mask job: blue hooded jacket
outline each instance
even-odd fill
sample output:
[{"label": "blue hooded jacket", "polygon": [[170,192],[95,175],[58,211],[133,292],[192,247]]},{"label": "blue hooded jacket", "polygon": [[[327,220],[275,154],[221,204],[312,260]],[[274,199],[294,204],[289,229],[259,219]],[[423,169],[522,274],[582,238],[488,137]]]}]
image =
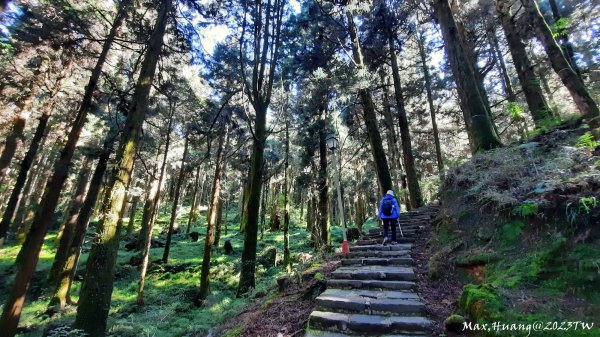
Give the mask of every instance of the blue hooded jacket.
[{"label": "blue hooded jacket", "polygon": [[[399,218],[400,214],[400,208],[396,199],[393,195],[386,194],[382,199],[379,206],[379,218],[382,219],[395,219]],[[391,198],[393,202],[393,207],[392,214],[390,215],[386,215],[382,213],[382,207],[384,200],[389,199]]]}]

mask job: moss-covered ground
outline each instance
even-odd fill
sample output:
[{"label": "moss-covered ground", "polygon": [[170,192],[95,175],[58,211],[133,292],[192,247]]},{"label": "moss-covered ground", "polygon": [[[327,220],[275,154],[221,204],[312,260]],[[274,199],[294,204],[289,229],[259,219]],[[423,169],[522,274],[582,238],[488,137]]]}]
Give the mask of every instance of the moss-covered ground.
[{"label": "moss-covered ground", "polygon": [[[145,302],[143,306],[136,305],[139,272],[137,267],[129,265],[129,259],[138,252],[125,250],[122,243],[119,251],[109,324],[108,336],[122,337],[133,336],[201,336],[209,334],[212,330],[254,302],[273,296],[277,277],[286,273],[280,263],[274,267],[266,269],[261,264],[257,268],[257,286],[254,291],[241,298],[236,297],[243,243],[243,235],[235,218],[236,210],[231,209],[227,215],[227,233],[223,224],[220,246],[213,250],[211,265],[211,294],[202,306],[195,306],[192,300],[199,285],[200,273],[204,244],[203,238],[206,232],[204,212],[200,215],[199,220],[191,230],[201,233],[200,241],[194,242],[184,233],[175,235],[170,254],[169,265],[175,266],[185,264],[180,272],[167,272],[157,264],[150,267],[145,290]],[[56,231],[51,231],[47,236],[40,257],[34,283],[30,289],[20,323],[22,337],[41,337],[45,328],[69,325],[74,320],[75,306],[58,313],[47,310],[48,294],[43,282],[54,259]],[[300,218],[298,209],[291,208],[290,245],[294,272],[303,270],[318,262],[322,257],[314,253],[304,221]],[[0,303],[4,303],[12,276],[13,261],[19,250],[17,246],[8,246],[0,249]],[[267,229],[258,245],[258,254],[272,247],[276,247],[278,262],[283,258],[283,231],[272,232]],[[170,205],[166,203],[160,210],[154,237],[164,242],[164,227],[168,222]],[[73,299],[76,300],[81,283],[82,270],[85,266],[90,243],[86,240],[73,290]],[[181,207],[178,223],[183,229],[187,223],[188,207]],[[225,255],[221,247],[226,240],[231,240],[235,254]],[[341,242],[342,230],[334,226],[332,230],[332,243]],[[151,261],[162,258],[163,248],[152,248]],[[140,209],[135,220],[142,219]]]},{"label": "moss-covered ground", "polygon": [[[435,236],[430,243],[433,253],[429,261],[429,277],[435,279],[446,273],[457,274],[465,286],[457,303],[457,313],[468,316],[473,323],[527,323],[542,322],[546,330],[530,332],[529,336],[600,336],[600,203],[600,172],[597,164],[600,156],[597,144],[582,143],[590,133],[586,125],[549,132],[538,136],[530,143],[508,147],[476,155],[448,173],[442,193],[440,216]],[[480,336],[525,336],[529,332],[507,331],[478,331]],[[583,322],[594,325],[592,329],[575,328],[567,322]]]}]

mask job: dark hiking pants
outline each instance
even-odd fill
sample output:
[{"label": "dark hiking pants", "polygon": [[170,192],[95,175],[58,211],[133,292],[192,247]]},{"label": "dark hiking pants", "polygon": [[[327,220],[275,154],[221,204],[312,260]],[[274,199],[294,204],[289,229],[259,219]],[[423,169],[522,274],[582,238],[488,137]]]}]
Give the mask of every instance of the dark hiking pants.
[{"label": "dark hiking pants", "polygon": [[391,225],[391,232],[392,236],[391,237],[391,241],[395,242],[397,239],[396,235],[397,229],[397,223],[398,219],[396,218],[393,218],[389,219],[382,219],[383,223],[383,231],[384,237],[388,237],[389,239],[389,230]]}]

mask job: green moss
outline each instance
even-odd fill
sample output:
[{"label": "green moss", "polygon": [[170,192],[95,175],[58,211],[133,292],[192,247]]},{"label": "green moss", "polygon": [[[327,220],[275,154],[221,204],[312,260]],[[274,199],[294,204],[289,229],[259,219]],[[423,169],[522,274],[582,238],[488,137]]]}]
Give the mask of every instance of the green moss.
[{"label": "green moss", "polygon": [[518,242],[521,237],[523,231],[524,223],[520,221],[516,220],[505,224],[501,227],[499,232],[501,241],[504,245],[511,246],[515,246]]},{"label": "green moss", "polygon": [[243,332],[243,326],[239,326],[226,332],[224,336],[223,334],[223,337],[235,337],[239,335]]},{"label": "green moss", "polygon": [[459,307],[470,315],[473,320],[478,321],[492,321],[500,318],[500,312],[503,306],[495,287],[487,283],[478,285],[472,284],[465,285],[459,303]]}]

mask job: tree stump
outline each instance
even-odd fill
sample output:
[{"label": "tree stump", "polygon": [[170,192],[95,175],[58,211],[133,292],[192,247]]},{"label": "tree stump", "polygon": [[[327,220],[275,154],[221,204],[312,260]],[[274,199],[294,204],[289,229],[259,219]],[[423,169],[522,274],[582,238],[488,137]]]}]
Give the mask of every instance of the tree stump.
[{"label": "tree stump", "polygon": [[282,276],[277,278],[278,290],[279,293],[282,293],[286,290],[290,283],[290,278],[286,276]]},{"label": "tree stump", "polygon": [[236,252],[234,252],[231,242],[229,241],[231,240],[226,240],[223,247],[224,251],[225,254],[229,255]]},{"label": "tree stump", "polygon": [[193,242],[197,242],[199,240],[200,234],[201,233],[194,231],[196,232],[192,232],[188,234],[190,238],[191,238]]},{"label": "tree stump", "polygon": [[267,250],[267,251],[261,255],[260,259],[260,263],[267,269],[272,267],[276,265],[277,249],[273,247],[268,249]]}]

